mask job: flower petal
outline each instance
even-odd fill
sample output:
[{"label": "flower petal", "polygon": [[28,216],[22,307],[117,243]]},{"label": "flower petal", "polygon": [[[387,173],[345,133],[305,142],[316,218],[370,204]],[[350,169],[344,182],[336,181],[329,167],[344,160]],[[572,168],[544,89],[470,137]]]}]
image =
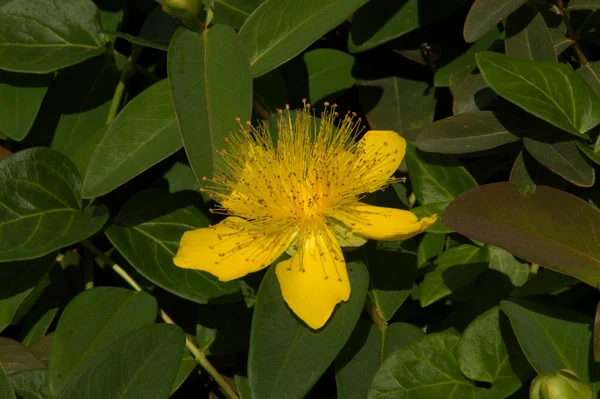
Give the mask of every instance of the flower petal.
[{"label": "flower petal", "polygon": [[322,328],[330,317],[336,305],[341,302],[349,300],[350,292],[350,284],[344,259],[339,245],[331,230],[323,226],[308,234],[304,239],[297,253],[290,259],[279,263],[276,267],[276,273],[284,299],[293,312],[309,326],[314,329]]},{"label": "flower petal", "polygon": [[285,231],[281,234],[259,236],[252,232],[251,223],[237,217],[229,217],[215,226],[189,231],[184,234],[181,240],[179,249],[173,261],[179,267],[205,271],[214,275],[222,281],[229,281],[259,270],[269,265],[280,256],[291,243],[293,235]]},{"label": "flower petal", "polygon": [[360,168],[356,172],[364,185],[367,192],[371,192],[376,191],[386,184],[390,178],[400,165],[406,153],[406,140],[393,131],[372,130],[367,132],[359,142],[357,155],[359,160],[356,164]]},{"label": "flower petal", "polygon": [[357,202],[353,204],[330,212],[330,216],[342,222],[356,233],[366,238],[381,240],[400,240],[407,239],[425,231],[428,228],[437,220],[437,215],[420,219],[412,212],[398,209],[372,206]]}]

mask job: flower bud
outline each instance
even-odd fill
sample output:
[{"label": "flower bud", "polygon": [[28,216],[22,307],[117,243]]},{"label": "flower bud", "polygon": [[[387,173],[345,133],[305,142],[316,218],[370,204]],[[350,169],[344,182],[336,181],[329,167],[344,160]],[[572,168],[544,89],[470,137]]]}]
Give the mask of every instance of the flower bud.
[{"label": "flower bud", "polygon": [[535,378],[530,387],[530,399],[592,399],[592,390],[586,383],[582,381],[570,370],[560,370],[555,376],[547,372],[543,372]]},{"label": "flower bud", "polygon": [[202,10],[203,9],[202,0],[163,0],[162,4],[162,8],[165,13],[169,14],[178,19],[185,22],[188,21],[193,21]]}]

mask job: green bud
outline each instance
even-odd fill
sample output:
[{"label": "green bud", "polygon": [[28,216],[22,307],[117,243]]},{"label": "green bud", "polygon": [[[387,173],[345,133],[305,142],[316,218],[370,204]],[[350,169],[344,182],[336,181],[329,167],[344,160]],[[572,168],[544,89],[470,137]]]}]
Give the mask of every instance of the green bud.
[{"label": "green bud", "polygon": [[556,376],[546,372],[543,372],[535,378],[530,387],[530,399],[592,399],[592,390],[586,383],[582,381],[570,370],[560,370]]},{"label": "green bud", "polygon": [[162,4],[162,8],[165,13],[169,14],[178,19],[185,22],[189,21],[193,21],[203,9],[202,0],[163,0]]}]

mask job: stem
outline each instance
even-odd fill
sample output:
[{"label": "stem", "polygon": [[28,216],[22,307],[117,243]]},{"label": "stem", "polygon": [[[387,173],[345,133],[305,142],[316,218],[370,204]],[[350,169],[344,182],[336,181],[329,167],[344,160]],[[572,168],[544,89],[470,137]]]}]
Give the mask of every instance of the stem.
[{"label": "stem", "polygon": [[570,21],[569,14],[564,5],[563,0],[556,0],[558,9],[566,25],[569,36],[574,43],[573,46],[575,50],[576,55],[581,65],[587,65],[588,61],[580,46],[579,35],[574,29]]},{"label": "stem", "polygon": [[269,113],[260,105],[256,99],[253,99],[253,105],[255,110],[262,118],[266,120],[270,120],[271,117]]},{"label": "stem", "polygon": [[[186,347],[192,354],[200,366],[208,373],[224,392],[227,398],[232,399],[239,399],[234,390],[214,367],[206,357],[205,353],[197,346],[193,342],[186,334]],[[122,268],[103,252],[88,240],[85,240],[80,243],[107,264],[136,291],[142,291],[142,287]],[[159,313],[163,322],[170,324],[177,325],[173,320],[163,309],[159,309]]]},{"label": "stem", "polygon": [[113,121],[117,114],[119,110],[128,80],[133,74],[135,70],[133,66],[136,62],[138,56],[140,52],[134,50],[128,59],[126,64],[121,73],[120,78],[114,93],[107,117],[106,122],[107,125]]}]

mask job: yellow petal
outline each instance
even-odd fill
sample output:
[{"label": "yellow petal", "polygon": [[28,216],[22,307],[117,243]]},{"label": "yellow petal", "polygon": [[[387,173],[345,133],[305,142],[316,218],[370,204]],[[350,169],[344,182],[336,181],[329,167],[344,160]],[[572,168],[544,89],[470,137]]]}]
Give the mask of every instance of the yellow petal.
[{"label": "yellow petal", "polygon": [[291,233],[282,230],[281,234],[259,235],[252,231],[250,223],[240,218],[234,217],[229,217],[215,226],[189,231],[184,234],[181,240],[179,249],[173,261],[179,267],[204,271],[211,273],[223,281],[229,281],[259,270],[271,264],[290,244],[293,237]]},{"label": "yellow petal", "polygon": [[348,300],[350,295],[350,284],[344,259],[339,244],[331,231],[326,226],[313,231],[310,235],[305,236],[297,253],[290,259],[279,263],[276,267],[276,273],[284,299],[293,312],[309,326],[314,329],[318,329],[324,326],[338,303]]},{"label": "yellow petal", "polygon": [[379,240],[400,240],[407,239],[425,231],[428,228],[437,220],[437,215],[423,218],[419,221],[417,216],[409,211],[390,208],[372,206],[357,202],[353,204],[330,212],[329,216],[333,217],[342,222],[356,233],[364,237]]},{"label": "yellow petal", "polygon": [[359,159],[358,165],[357,178],[361,180],[366,192],[373,192],[385,185],[401,163],[406,153],[406,140],[393,131],[389,131],[371,130],[365,134],[358,144],[358,150],[357,154]]}]

